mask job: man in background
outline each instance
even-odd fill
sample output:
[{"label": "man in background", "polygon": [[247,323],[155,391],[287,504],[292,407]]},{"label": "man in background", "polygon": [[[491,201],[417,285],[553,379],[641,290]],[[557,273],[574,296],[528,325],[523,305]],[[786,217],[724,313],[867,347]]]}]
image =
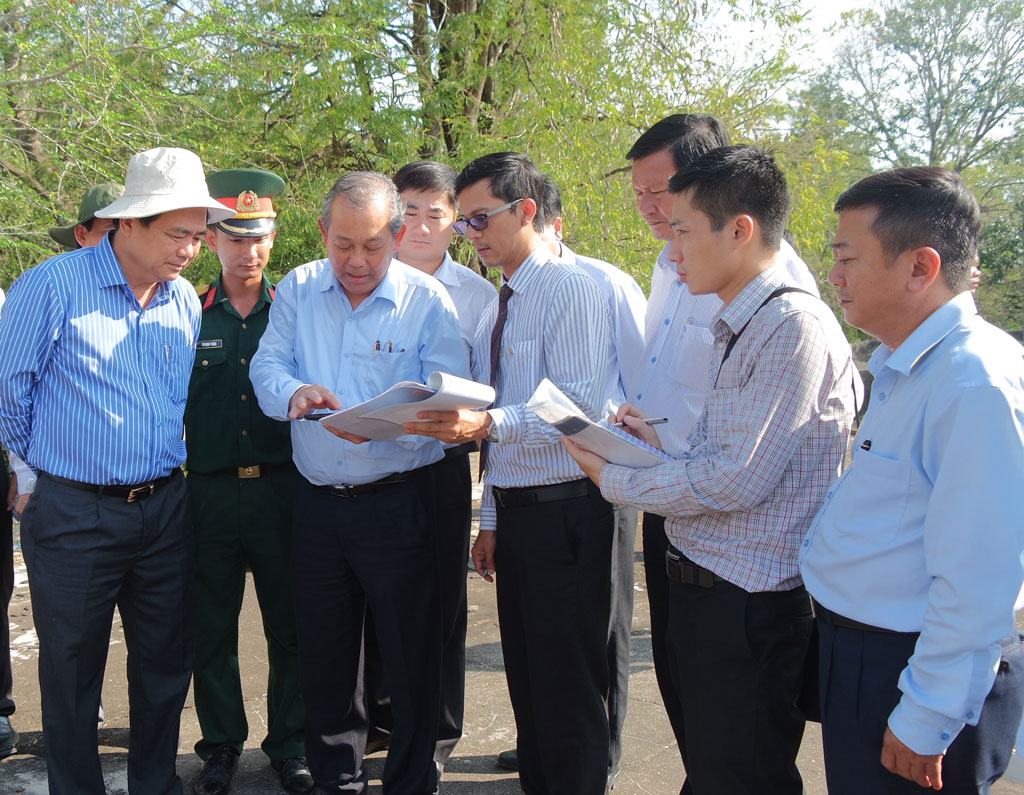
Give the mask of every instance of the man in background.
[{"label": "man in background", "polygon": [[114,220],[107,218],[97,218],[95,213],[120,198],[124,187],[116,183],[104,183],[90,188],[84,193],[79,206],[77,221],[66,225],[48,229],[50,237],[68,250],[97,245],[101,239],[114,229]]}]

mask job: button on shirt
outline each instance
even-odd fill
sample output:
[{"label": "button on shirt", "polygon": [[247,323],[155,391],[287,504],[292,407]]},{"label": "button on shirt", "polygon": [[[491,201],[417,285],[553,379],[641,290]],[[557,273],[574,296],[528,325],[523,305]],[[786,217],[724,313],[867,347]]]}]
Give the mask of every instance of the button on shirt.
[{"label": "button on shirt", "polygon": [[602,494],[612,502],[629,504],[667,516],[665,531],[674,545],[695,562],[749,592],[788,590],[800,584],[796,555],[804,534],[841,466],[854,412],[855,370],[849,346],[831,310],[817,298],[801,293],[784,293],[757,311],[762,302],[784,282],[775,268],[754,278],[712,323],[719,356],[729,338],[748,324],[719,373],[716,386],[709,392],[702,417],[689,438],[690,449],[679,460],[642,470],[606,465],[601,476]]},{"label": "button on shirt", "polygon": [[574,264],[594,280],[604,296],[609,309],[612,326],[612,343],[609,349],[609,374],[604,395],[607,404],[601,409],[603,414],[611,413],[626,399],[627,389],[626,380],[633,370],[633,365],[644,352],[644,316],[647,304],[642,291],[633,278],[618,268],[604,261],[576,254],[562,243],[561,248],[561,259]]},{"label": "button on shirt", "polygon": [[99,245],[61,254],[24,273],[12,287],[0,321],[0,435],[5,445],[34,468],[57,476],[100,485],[135,484],[166,475],[185,461],[182,419],[200,322],[200,306],[193,287],[182,278],[160,283],[147,307],[143,309],[129,286],[107,236]]},{"label": "button on shirt", "polygon": [[1024,348],[978,316],[972,296],[965,291],[933,313],[894,351],[879,345],[868,364],[874,378],[870,405],[854,441],[851,465],[830,492],[803,545],[801,567],[809,592],[827,609],[861,622],[894,630],[921,633],[911,660],[898,681],[903,697],[888,721],[895,735],[919,754],[943,753],[965,723],[976,724],[1000,657],[999,640],[1015,634],[1014,612],[1024,580],[1024,488]]},{"label": "button on shirt", "polygon": [[185,416],[189,471],[205,473],[257,464],[285,464],[292,460],[289,423],[266,417],[258,406],[249,376],[251,362],[268,322],[273,293],[270,283],[264,276],[262,294],[244,320],[232,305],[218,278],[200,299],[203,306],[202,322],[190,384]]},{"label": "button on shirt", "polygon": [[[584,475],[561,444],[561,433],[527,409],[525,404],[543,378],[551,379],[590,419],[599,419],[608,374],[611,327],[607,305],[596,284],[576,266],[558,261],[545,249],[538,248],[519,266],[508,283],[512,290],[500,351],[495,405],[490,411],[499,443],[490,445],[485,476],[480,528],[494,531],[497,519],[491,486],[514,487],[546,485],[576,480]],[[496,300],[482,319],[474,344],[474,376],[481,383],[490,383],[490,334],[497,316]]]},{"label": "button on shirt", "polygon": [[[260,406],[269,417],[287,420],[291,395],[304,384],[321,384],[333,392],[344,407],[351,407],[380,394],[403,379],[423,383],[433,370],[469,378],[469,369],[454,307],[442,285],[435,279],[393,259],[381,283],[353,310],[327,259],[307,263],[288,274],[278,285],[268,324],[251,367],[251,377]],[[357,485],[429,464],[443,457],[441,442],[421,435],[403,435],[395,441],[373,441],[357,445],[336,437],[315,422],[291,422],[291,435],[296,468],[314,485]]]},{"label": "button on shirt", "polygon": [[[710,383],[708,374],[716,355],[710,323],[723,304],[716,294],[694,296],[687,285],[679,280],[674,263],[668,259],[669,244],[665,244],[653,271],[650,297],[645,318],[645,350],[638,358],[629,381],[628,401],[638,407],[648,416],[667,417],[670,421],[658,429],[665,450],[675,454],[685,449],[687,436],[700,415]],[[783,240],[780,249],[779,263],[774,267],[784,284],[800,287],[815,296],[819,294],[813,275],[791,246]]]}]

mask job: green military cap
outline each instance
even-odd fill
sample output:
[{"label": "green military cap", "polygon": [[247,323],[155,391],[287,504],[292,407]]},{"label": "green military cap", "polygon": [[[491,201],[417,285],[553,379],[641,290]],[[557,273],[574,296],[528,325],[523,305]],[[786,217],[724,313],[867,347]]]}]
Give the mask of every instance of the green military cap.
[{"label": "green military cap", "polygon": [[86,223],[93,219],[97,211],[104,208],[119,198],[123,192],[123,186],[116,183],[106,183],[91,187],[84,194],[79,207],[78,220],[64,226],[50,228],[48,232],[52,239],[69,249],[81,248],[75,237],[74,230],[77,225]]},{"label": "green military cap", "polygon": [[286,183],[278,176],[262,169],[229,169],[216,172],[206,178],[212,196],[220,202],[237,213],[234,217],[211,225],[231,235],[241,237],[262,237],[268,235],[276,229],[276,215],[271,199],[284,191]]}]

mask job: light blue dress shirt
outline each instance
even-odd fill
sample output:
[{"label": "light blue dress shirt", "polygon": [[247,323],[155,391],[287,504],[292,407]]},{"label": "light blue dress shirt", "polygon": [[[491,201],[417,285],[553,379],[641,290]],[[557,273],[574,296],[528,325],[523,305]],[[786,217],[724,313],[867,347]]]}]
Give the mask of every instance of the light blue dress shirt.
[{"label": "light blue dress shirt", "polygon": [[472,345],[481,319],[492,303],[497,302],[497,291],[492,283],[469,268],[454,261],[446,251],[444,259],[432,276],[444,285],[456,309],[460,327],[460,332],[468,357],[471,353]]},{"label": "light blue dress shirt", "polygon": [[[287,420],[291,395],[304,384],[320,384],[332,391],[346,408],[376,396],[402,380],[423,383],[433,370],[469,378],[469,366],[454,307],[444,287],[435,279],[393,259],[381,283],[353,310],[327,259],[310,262],[291,272],[278,284],[267,327],[250,367],[250,377],[261,408],[268,417]],[[314,485],[358,485],[435,462],[444,455],[440,441],[409,434],[388,442],[373,441],[358,445],[340,439],[316,422],[293,422],[291,433],[295,466]]]},{"label": "light blue dress shirt", "polygon": [[[561,444],[562,434],[527,408],[526,403],[542,379],[548,377],[591,419],[599,419],[608,377],[611,328],[607,303],[596,284],[576,266],[556,259],[545,246],[532,252],[507,282],[514,292],[508,302],[508,318],[503,331],[496,388],[498,408],[489,409],[498,441],[489,448],[480,522],[481,530],[496,530],[496,512],[492,487],[519,487],[548,485],[580,479],[585,476]],[[482,319],[477,332],[473,354],[474,375],[479,382],[490,383],[490,336],[497,316],[498,302],[494,302]]]},{"label": "light blue dress shirt", "polygon": [[874,378],[869,408],[853,445],[852,463],[828,495],[801,548],[800,568],[808,591],[826,608],[857,621],[893,630],[921,633],[912,657],[898,681],[903,695],[888,724],[898,738],[919,754],[943,753],[965,724],[976,724],[1000,659],[999,641],[1015,634],[1015,620],[1024,574],[1024,347],[977,315],[972,296],[965,291],[934,312],[895,351],[880,345],[868,364]]},{"label": "light blue dress shirt", "polygon": [[[667,417],[670,422],[657,428],[664,450],[677,455],[688,448],[687,436],[701,415],[707,394],[711,387],[709,372],[712,364],[720,359],[721,353],[716,350],[710,324],[723,305],[717,294],[693,295],[686,284],[679,280],[675,264],[668,257],[670,245],[666,244],[659,255],[653,272],[650,296],[645,317],[645,349],[636,359],[627,382],[629,389],[627,400],[648,416]],[[784,241],[780,245],[779,261],[774,268],[781,276],[782,283],[798,287],[819,296],[814,276],[792,247]]]},{"label": "light blue dress shirt", "polygon": [[59,255],[24,273],[11,288],[0,322],[0,439],[32,467],[58,476],[95,484],[135,484],[163,476],[184,463],[183,413],[202,312],[193,287],[182,278],[160,283],[148,306],[143,310],[128,284],[107,237],[98,245]]}]

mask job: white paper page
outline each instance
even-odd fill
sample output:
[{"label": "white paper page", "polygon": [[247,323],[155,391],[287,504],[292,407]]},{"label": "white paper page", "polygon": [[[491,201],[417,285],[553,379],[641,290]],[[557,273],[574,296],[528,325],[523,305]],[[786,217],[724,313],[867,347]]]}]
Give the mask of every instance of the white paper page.
[{"label": "white paper page", "polygon": [[451,411],[463,409],[481,409],[491,405],[496,397],[493,387],[446,373],[433,372],[428,379],[428,389],[414,395],[415,401],[409,400],[401,405],[395,405],[362,412],[364,418],[384,419],[398,423],[419,421],[416,416],[419,411]]}]

